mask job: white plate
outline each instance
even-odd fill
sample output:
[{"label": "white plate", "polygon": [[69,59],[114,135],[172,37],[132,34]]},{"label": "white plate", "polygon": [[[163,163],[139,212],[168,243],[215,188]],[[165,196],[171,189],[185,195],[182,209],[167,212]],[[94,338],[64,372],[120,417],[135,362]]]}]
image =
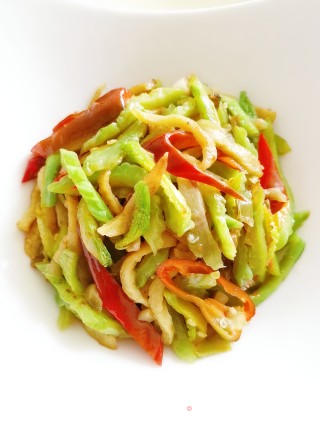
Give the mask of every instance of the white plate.
[{"label": "white plate", "polygon": [[[0,424],[4,426],[130,425],[137,426],[209,425],[244,426],[316,425],[318,417],[320,339],[319,234],[320,203],[319,182],[319,135],[320,65],[318,45],[320,40],[319,5],[318,1],[272,0],[253,1],[241,5],[202,11],[157,13],[110,12],[100,1],[91,6],[81,1],[13,0],[1,3],[0,17],[1,63],[1,169],[0,315],[1,337],[0,390],[1,398]],[[100,347],[79,328],[73,327],[62,333],[56,329],[57,310],[50,287],[31,268],[23,250],[23,236],[15,229],[15,223],[27,205],[30,187],[19,183],[31,145],[45,136],[60,118],[85,106],[95,88],[105,81],[109,88],[119,85],[128,86],[156,76],[168,84],[192,72],[218,89],[234,94],[245,88],[254,102],[277,110],[277,131],[288,139],[293,149],[282,164],[295,193],[297,209],[311,209],[311,217],[299,233],[307,242],[306,251],[280,289],[258,308],[257,313],[231,352],[188,364],[181,362],[166,351],[162,368],[157,367],[137,345],[121,345],[116,353]]]}]

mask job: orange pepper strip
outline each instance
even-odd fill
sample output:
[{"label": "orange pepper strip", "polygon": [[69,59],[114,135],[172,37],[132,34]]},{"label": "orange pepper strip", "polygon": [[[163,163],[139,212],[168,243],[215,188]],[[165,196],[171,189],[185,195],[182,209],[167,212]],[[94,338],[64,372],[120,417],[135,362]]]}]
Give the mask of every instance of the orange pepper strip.
[{"label": "orange pepper strip", "polygon": [[246,315],[246,320],[248,321],[254,316],[255,312],[255,306],[249,295],[238,286],[234,284],[221,275],[217,280],[226,292],[227,293],[231,295],[236,297],[242,301],[244,305],[244,311]]},{"label": "orange pepper strip", "polygon": [[[230,319],[230,308],[212,298],[208,298],[202,299],[183,290],[176,286],[171,277],[171,273],[177,272],[185,276],[192,274],[209,274],[213,272],[211,268],[201,261],[195,261],[179,259],[168,259],[157,268],[156,273],[159,278],[166,287],[181,298],[197,305],[208,322],[223,338],[229,341],[237,341],[240,337],[241,333],[241,329],[232,328],[228,323],[228,319]],[[243,309],[247,321],[251,319],[255,312],[255,307],[249,296],[237,286],[223,277],[218,279],[219,283],[227,293],[240,299],[244,304]]]},{"label": "orange pepper strip", "polygon": [[242,171],[245,169],[231,157],[224,154],[221,150],[217,150],[217,160],[225,164],[233,169],[240,171]]}]

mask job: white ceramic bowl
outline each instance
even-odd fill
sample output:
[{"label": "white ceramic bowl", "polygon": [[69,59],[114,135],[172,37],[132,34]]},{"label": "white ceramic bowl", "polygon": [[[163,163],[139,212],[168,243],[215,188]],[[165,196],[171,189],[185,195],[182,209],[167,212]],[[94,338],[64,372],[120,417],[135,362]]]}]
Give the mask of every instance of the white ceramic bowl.
[{"label": "white ceramic bowl", "polygon": [[[0,424],[7,427],[22,425],[130,426],[219,425],[238,427],[294,425],[316,425],[318,421],[320,294],[318,267],[319,261],[319,105],[320,96],[318,43],[320,39],[319,4],[316,0],[301,2],[293,0],[259,0],[223,7],[192,10],[151,11],[135,10],[111,10],[106,1],[72,0],[13,0],[1,3],[0,39],[2,44],[1,86],[2,122],[0,281],[1,290],[0,307],[1,342],[0,387],[1,401]],[[29,265],[29,261],[23,252],[23,237],[14,226],[29,200],[30,186],[19,183],[31,145],[45,136],[56,122],[69,113],[83,108],[98,85],[105,82],[109,88],[120,85],[129,86],[156,76],[167,84],[194,72],[203,80],[223,91],[235,94],[245,88],[255,103],[278,111],[276,129],[293,147],[282,163],[294,191],[297,209],[311,209],[311,217],[299,233],[307,242],[305,252],[279,290],[257,309],[257,314],[231,352],[200,360],[193,364],[182,363],[166,350],[162,368],[156,367],[144,352],[134,344],[121,344],[118,351],[113,352],[99,346],[79,328],[73,327],[62,333],[56,327],[57,310],[51,289]]]}]

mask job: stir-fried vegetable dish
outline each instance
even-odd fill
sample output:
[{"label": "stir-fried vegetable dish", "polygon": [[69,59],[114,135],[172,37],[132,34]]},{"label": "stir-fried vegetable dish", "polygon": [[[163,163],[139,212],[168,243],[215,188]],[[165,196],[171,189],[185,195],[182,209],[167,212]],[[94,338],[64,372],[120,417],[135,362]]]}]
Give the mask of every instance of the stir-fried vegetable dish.
[{"label": "stir-fried vegetable dish", "polygon": [[244,91],[237,98],[213,90],[193,75],[179,81],[172,87],[163,87],[157,79],[128,89],[122,88],[114,89],[101,96],[96,95],[86,110],[69,115],[55,126],[50,136],[34,145],[22,182],[34,180],[30,206],[18,223],[18,228],[25,233],[25,250],[33,265],[54,288],[59,309],[58,324],[62,330],[75,321],[80,321],[88,333],[101,344],[114,350],[121,339],[134,339],[160,365],[164,346],[171,346],[178,357],[190,361],[203,356],[229,350],[231,343],[239,339],[243,329],[255,314],[255,307],[269,296],[285,278],[303,251],[304,243],[296,231],[308,216],[308,212],[295,212],[292,193],[280,166],[280,157],[291,150],[287,142],[275,133],[273,126],[276,115],[273,111],[253,105]]}]

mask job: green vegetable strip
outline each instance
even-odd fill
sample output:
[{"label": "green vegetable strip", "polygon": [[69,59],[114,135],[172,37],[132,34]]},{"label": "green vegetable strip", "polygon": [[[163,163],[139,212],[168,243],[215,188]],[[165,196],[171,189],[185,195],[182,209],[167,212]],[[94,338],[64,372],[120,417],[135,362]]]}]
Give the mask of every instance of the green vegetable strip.
[{"label": "green vegetable strip", "polygon": [[172,108],[168,107],[169,108],[165,111],[165,115],[174,114],[182,115],[183,116],[187,117],[191,117],[195,115],[197,111],[195,100],[192,98],[188,98],[180,105],[172,105]]},{"label": "green vegetable strip", "polygon": [[54,153],[47,157],[45,166],[44,177],[44,184],[41,193],[41,207],[51,207],[55,206],[56,200],[56,194],[48,190],[48,185],[52,183],[60,168],[60,153]]},{"label": "green vegetable strip", "polygon": [[239,104],[242,109],[248,116],[252,118],[256,118],[257,116],[255,109],[253,105],[248,97],[246,92],[245,91],[241,91],[240,93],[239,100]]},{"label": "green vegetable strip", "polygon": [[156,255],[152,254],[146,255],[139,264],[135,271],[136,271],[136,284],[138,288],[143,287],[147,282],[155,273],[158,266],[163,262],[168,259],[169,249],[165,248],[158,251]]},{"label": "green vegetable strip", "polygon": [[84,288],[78,277],[77,270],[78,266],[79,256],[76,252],[66,249],[62,251],[59,260],[59,265],[61,266],[63,274],[68,284],[72,290],[76,294],[81,294],[84,292]]},{"label": "green vegetable strip", "polygon": [[186,323],[188,330],[188,337],[191,342],[194,342],[196,340],[197,336],[197,328],[189,323]]},{"label": "green vegetable strip", "polygon": [[150,216],[150,225],[149,229],[145,232],[143,236],[146,241],[152,249],[153,254],[157,254],[158,248],[162,247],[163,243],[162,233],[165,231],[166,227],[161,207],[161,199],[159,195],[151,195],[151,202],[150,207],[151,211]]},{"label": "green vegetable strip", "polygon": [[186,90],[179,88],[169,88],[162,87],[154,89],[149,93],[144,93],[138,96],[134,99],[133,104],[139,103],[142,107],[149,110],[153,110],[168,106],[171,104],[175,104],[181,99],[187,96]]},{"label": "green vegetable strip", "polygon": [[88,327],[95,330],[109,335],[120,336],[127,336],[127,334],[119,323],[104,312],[97,312],[88,304],[83,296],[75,294],[70,288],[65,279],[63,278],[56,265],[52,263],[37,263],[36,267],[46,278],[50,282],[57,292],[59,297],[67,308],[73,313]]},{"label": "green vegetable strip", "polygon": [[274,138],[276,147],[278,155],[284,155],[291,151],[291,148],[286,140],[280,136],[276,134],[275,133]]},{"label": "green vegetable strip", "polygon": [[272,152],[273,157],[276,163],[276,165],[278,169],[280,168],[278,152],[277,153],[277,148],[275,140],[275,136],[272,124],[269,124],[263,131],[263,133],[270,149]]},{"label": "green vegetable strip", "polygon": [[88,176],[88,179],[90,182],[95,188],[98,187],[99,183],[100,172],[102,171],[97,171],[92,174],[93,175]]},{"label": "green vegetable strip", "polygon": [[242,127],[238,126],[234,126],[232,130],[233,135],[236,142],[248,150],[257,157],[257,151],[256,149],[247,136],[247,131]]},{"label": "green vegetable strip", "polygon": [[115,167],[121,163],[124,156],[123,143],[128,142],[135,141],[139,141],[145,134],[147,130],[147,126],[143,123],[136,122],[126,130],[118,139],[114,144],[108,145],[92,152],[85,160],[83,166],[86,175],[90,176],[95,172],[107,169],[108,170],[112,171]]},{"label": "green vegetable strip", "polygon": [[140,181],[134,186],[135,201],[135,205],[133,214],[132,221],[130,228],[126,235],[119,241],[115,245],[116,249],[120,250],[125,248],[136,240],[144,234],[148,229],[150,225],[150,194],[148,186],[144,181]]},{"label": "green vegetable strip", "polygon": [[[268,253],[267,262],[267,269],[268,273],[275,275],[279,274],[277,259],[275,253],[277,249],[277,244],[279,240],[280,234],[279,226],[277,226],[274,219],[275,217],[270,210],[264,205],[265,219],[264,226],[265,230],[267,246],[267,255]],[[284,244],[286,243],[289,236],[288,235]],[[290,235],[292,231],[292,228],[290,228]]]},{"label": "green vegetable strip", "polygon": [[[164,175],[161,180],[161,186],[163,190],[163,206],[165,213],[167,227],[179,236],[182,236],[187,230],[191,228],[193,224],[191,220],[191,211],[181,193],[177,189],[166,175]],[[127,141],[123,146],[128,160],[141,166],[148,172],[155,166],[155,164],[150,153],[143,149],[137,141]]]},{"label": "green vegetable strip", "polygon": [[153,160],[153,156],[141,146],[137,140],[130,141],[124,141],[122,145],[126,157],[130,162],[135,163],[139,165],[148,172],[155,166],[155,162]]},{"label": "green vegetable strip", "polygon": [[146,124],[136,121],[128,128],[128,129],[119,136],[118,141],[119,142],[125,142],[130,140],[131,139],[137,139],[139,140],[143,138],[146,134],[148,130],[148,126]]},{"label": "green vegetable strip", "polygon": [[275,252],[272,257],[268,264],[267,271],[270,275],[277,276],[280,274],[280,269],[277,253]]},{"label": "green vegetable strip", "polygon": [[217,112],[213,103],[210,99],[207,91],[204,85],[199,80],[196,76],[192,76],[189,80],[189,84],[191,92],[194,97],[196,104],[198,110],[200,115],[200,118],[208,120],[219,123],[219,118]]},{"label": "green vegetable strip", "polygon": [[111,170],[115,167],[120,164],[122,160],[124,155],[121,143],[115,142],[114,144],[106,146],[100,149],[94,151],[84,160],[83,167],[84,172],[88,176],[92,176],[95,172],[103,170]]},{"label": "green vegetable strip", "polygon": [[232,178],[238,174],[239,172],[218,160],[208,169],[216,175],[220,176],[220,177],[225,179],[228,180],[231,178]]},{"label": "green vegetable strip", "polygon": [[68,328],[73,322],[75,319],[75,315],[64,306],[61,306],[59,309],[59,313],[57,321],[58,328],[63,331],[64,330]]},{"label": "green vegetable strip", "polygon": [[166,176],[162,177],[163,190],[162,197],[163,195],[162,203],[163,209],[165,216],[165,221],[169,229],[179,237],[180,237],[190,229],[193,225],[191,217],[191,211],[180,192],[176,188]]},{"label": "green vegetable strip", "polygon": [[[100,146],[111,139],[123,137],[129,137],[128,132],[128,128],[136,122],[136,118],[132,114],[130,110],[130,104],[123,110],[122,110],[115,122],[113,122],[99,130],[96,135],[91,138],[83,145],[82,152],[84,152],[96,147]],[[123,132],[122,136],[120,134]]]},{"label": "green vegetable strip", "polygon": [[89,253],[90,253],[98,260],[100,264],[106,267],[110,266],[112,264],[112,260],[110,254],[104,244],[100,235],[97,231],[98,225],[96,221],[90,212],[86,204],[82,198],[78,206],[77,216],[79,224],[81,237],[82,241]]},{"label": "green vegetable strip", "polygon": [[204,201],[201,193],[198,187],[194,186],[191,181],[179,177],[177,180],[179,190],[185,198],[186,201],[192,212],[192,219],[195,225],[193,229],[189,231],[187,235],[188,247],[196,257],[203,259],[207,265],[211,267],[213,270],[217,270],[223,267],[223,264],[219,247],[213,236],[208,224],[206,216],[206,211]]},{"label": "green vegetable strip", "polygon": [[240,200],[236,200],[232,197],[228,195],[225,195],[227,213],[233,217],[237,217],[238,220],[251,226],[254,224],[253,213],[252,196],[250,191],[246,189],[246,182],[247,180],[246,175],[242,172],[238,172],[231,178],[230,178],[228,183],[230,187],[239,192],[243,196],[245,200],[241,201]]},{"label": "green vegetable strip", "polygon": [[53,256],[59,248],[62,241],[64,239],[68,232],[68,226],[66,225],[61,225],[60,228],[59,232],[54,236],[54,245],[52,253],[53,253]]},{"label": "green vegetable strip", "polygon": [[189,339],[187,327],[184,320],[183,316],[179,314],[173,309],[169,309],[173,322],[174,330],[175,332],[172,344],[172,348],[175,354],[181,359],[189,362],[193,362],[197,359],[197,355],[195,349],[193,345]]},{"label": "green vegetable strip", "polygon": [[292,233],[293,223],[294,225],[294,220],[292,211],[291,206],[291,201],[286,204],[280,210],[273,215],[274,220],[277,227],[278,234],[278,238],[276,244],[276,250],[279,250],[283,248],[287,242],[289,237]]},{"label": "green vegetable strip", "polygon": [[228,112],[233,116],[236,116],[239,122],[239,125],[244,128],[247,132],[248,136],[252,139],[257,138],[259,135],[259,131],[252,121],[251,119],[241,107],[236,99],[226,96],[222,96],[222,102],[226,103]]},{"label": "green vegetable strip", "polygon": [[142,180],[146,174],[145,170],[139,166],[130,164],[131,163],[124,162],[113,169],[110,175],[109,180],[111,187],[134,187],[138,181]]},{"label": "green vegetable strip", "polygon": [[227,110],[224,103],[221,101],[219,104],[217,111],[217,112],[221,126],[224,127],[229,124],[229,118]]},{"label": "green vegetable strip", "polygon": [[88,179],[81,166],[80,162],[76,153],[74,152],[63,149],[60,150],[61,156],[61,161],[63,166],[74,183],[87,204],[88,208],[93,216],[99,221],[104,222],[104,223],[108,221],[113,217],[111,213],[99,194],[94,188]]},{"label": "green vegetable strip", "polygon": [[260,283],[264,281],[266,272],[267,258],[267,246],[265,237],[264,222],[264,191],[260,185],[256,184],[252,189],[253,215],[254,223],[254,227],[248,227],[247,232],[246,241],[248,244],[248,257],[249,265],[252,271],[255,282]]},{"label": "green vegetable strip", "polygon": [[207,322],[198,307],[197,307],[192,303],[184,300],[168,290],[169,289],[165,289],[164,294],[165,298],[167,302],[174,310],[182,315],[185,319],[187,326],[195,327],[195,333],[197,329],[201,332],[203,337],[206,336],[207,330]]},{"label": "green vegetable strip", "polygon": [[295,231],[300,228],[309,217],[310,215],[310,211],[300,211],[302,212],[298,212],[294,213],[294,218],[293,231]]},{"label": "green vegetable strip", "polygon": [[98,147],[105,143],[105,142],[115,138],[120,134],[121,130],[116,122],[113,122],[108,125],[99,129],[97,133],[83,144],[81,151],[82,153],[88,151],[94,147]]},{"label": "green vegetable strip", "polygon": [[212,220],[214,227],[219,239],[221,250],[225,257],[231,260],[235,259],[236,253],[236,248],[232,238],[230,234],[225,215],[226,211],[225,204],[225,200],[223,196],[218,192],[209,188],[204,185],[200,186],[205,203],[208,207]]},{"label": "green vegetable strip", "polygon": [[217,279],[221,274],[217,271],[204,275],[200,274],[191,274],[186,277],[182,276],[175,277],[175,283],[184,290],[188,292],[201,298],[205,298],[208,297],[208,290],[212,290],[217,284]]},{"label": "green vegetable strip", "polygon": [[63,194],[72,195],[79,195],[78,191],[73,182],[69,177],[68,175],[65,175],[57,181],[53,182],[52,183],[48,185],[48,191],[52,192],[53,193]]},{"label": "green vegetable strip", "polygon": [[286,246],[286,250],[284,255],[280,263],[280,275],[267,278],[263,284],[259,286],[259,288],[250,295],[255,304],[258,305],[271,295],[278,287],[282,283],[293,267],[301,255],[303,251],[305,246],[305,242],[294,232],[290,237]]},{"label": "green vegetable strip", "polygon": [[243,226],[242,222],[239,221],[227,214],[225,214],[226,223],[229,229],[241,229]]},{"label": "green vegetable strip", "polygon": [[214,335],[203,340],[199,343],[195,345],[197,357],[203,357],[224,352],[231,350],[231,343],[221,338],[218,334],[214,334]]},{"label": "green vegetable strip", "polygon": [[245,237],[243,233],[242,233],[238,240],[237,249],[237,253],[233,265],[233,276],[236,282],[240,287],[245,288],[253,284],[253,276],[252,271],[248,263],[248,249],[245,243]]},{"label": "green vegetable strip", "polygon": [[[130,111],[132,102],[131,100],[131,104],[129,103],[125,109],[121,112],[116,120],[116,122],[121,133],[122,132],[127,131],[128,128],[136,122],[136,118],[132,115],[131,110]],[[136,98],[133,97],[132,100]]]}]

